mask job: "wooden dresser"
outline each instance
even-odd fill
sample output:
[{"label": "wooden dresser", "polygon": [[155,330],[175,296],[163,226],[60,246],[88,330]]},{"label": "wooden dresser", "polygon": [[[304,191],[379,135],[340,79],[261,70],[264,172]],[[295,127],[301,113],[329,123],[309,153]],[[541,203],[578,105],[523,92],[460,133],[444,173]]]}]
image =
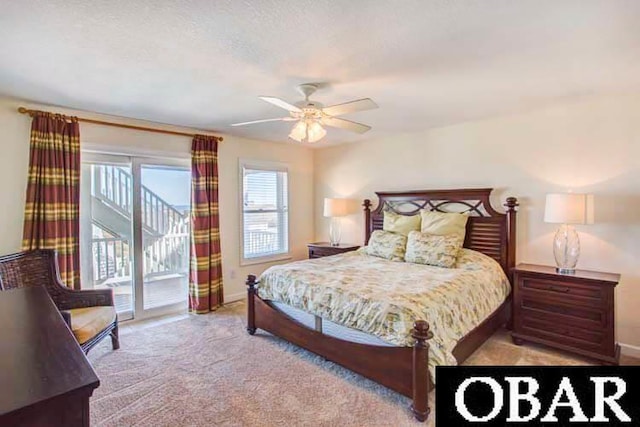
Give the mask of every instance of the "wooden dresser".
[{"label": "wooden dresser", "polygon": [[0,292],[0,385],[0,426],[24,427],[29,426],[66,427],[89,426],[89,398],[99,385],[99,379],[44,287],[28,287]]},{"label": "wooden dresser", "polygon": [[520,345],[525,341],[529,341],[547,345],[599,360],[604,364],[618,365],[620,348],[615,342],[614,305],[614,290],[620,279],[618,274],[579,270],[570,275],[556,273],[555,267],[527,264],[520,264],[514,270],[513,311],[513,327],[512,336],[515,344]]},{"label": "wooden dresser", "polygon": [[352,244],[340,244],[336,246],[331,245],[329,242],[319,242],[308,244],[308,258],[317,258],[334,255],[346,252],[353,251],[357,250],[360,246]]}]

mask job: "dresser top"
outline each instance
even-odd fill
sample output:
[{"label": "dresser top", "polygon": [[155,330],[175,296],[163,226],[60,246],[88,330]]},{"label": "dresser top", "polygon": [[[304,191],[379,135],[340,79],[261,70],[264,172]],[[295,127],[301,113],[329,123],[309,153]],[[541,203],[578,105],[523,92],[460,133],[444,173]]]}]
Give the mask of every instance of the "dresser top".
[{"label": "dresser top", "polygon": [[550,276],[568,278],[572,278],[605,282],[616,284],[620,281],[620,275],[615,273],[600,272],[585,270],[577,270],[572,274],[564,274],[557,272],[555,267],[542,265],[530,264],[526,264],[518,264],[513,271],[533,273]]}]

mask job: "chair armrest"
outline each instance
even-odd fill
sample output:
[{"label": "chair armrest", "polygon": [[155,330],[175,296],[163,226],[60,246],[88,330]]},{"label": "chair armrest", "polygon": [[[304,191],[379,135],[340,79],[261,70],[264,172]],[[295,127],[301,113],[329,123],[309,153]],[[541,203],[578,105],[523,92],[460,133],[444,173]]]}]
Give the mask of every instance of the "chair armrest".
[{"label": "chair armrest", "polygon": [[62,310],[60,310],[60,314],[61,314],[65,322],[71,331],[71,315],[68,311]]},{"label": "chair armrest", "polygon": [[59,293],[54,298],[59,310],[67,310],[77,308],[82,308],[98,306],[114,306],[113,295],[113,291],[110,289],[86,290],[75,290],[67,288],[63,288],[63,290]]}]

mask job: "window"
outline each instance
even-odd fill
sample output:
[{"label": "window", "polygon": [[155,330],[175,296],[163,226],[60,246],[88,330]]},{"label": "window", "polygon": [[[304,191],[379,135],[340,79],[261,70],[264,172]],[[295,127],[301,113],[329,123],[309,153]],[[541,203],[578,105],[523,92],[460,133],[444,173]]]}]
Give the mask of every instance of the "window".
[{"label": "window", "polygon": [[242,257],[244,263],[258,262],[281,258],[289,255],[288,220],[288,173],[286,167],[282,165],[272,164],[241,162],[242,194]]}]

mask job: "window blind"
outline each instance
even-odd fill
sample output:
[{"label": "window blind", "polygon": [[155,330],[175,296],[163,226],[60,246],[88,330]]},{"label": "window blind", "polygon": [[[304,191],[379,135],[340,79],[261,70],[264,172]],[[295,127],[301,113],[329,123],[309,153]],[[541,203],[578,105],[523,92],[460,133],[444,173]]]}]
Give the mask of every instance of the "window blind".
[{"label": "window blind", "polygon": [[248,260],[289,253],[288,236],[288,175],[285,169],[273,169],[244,165],[242,169],[243,193],[243,258]]}]

